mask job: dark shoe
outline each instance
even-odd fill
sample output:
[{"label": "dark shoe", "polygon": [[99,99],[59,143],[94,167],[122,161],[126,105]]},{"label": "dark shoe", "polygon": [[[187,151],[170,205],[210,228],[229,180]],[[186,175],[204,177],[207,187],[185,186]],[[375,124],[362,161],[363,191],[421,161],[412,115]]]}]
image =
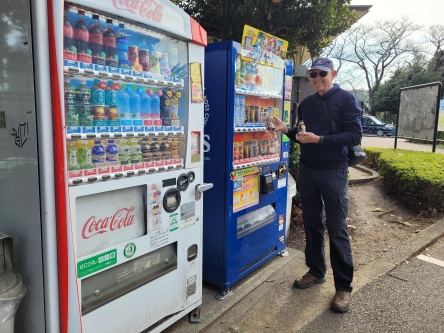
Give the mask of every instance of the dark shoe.
[{"label": "dark shoe", "polygon": [[351,299],[351,292],[343,291],[337,291],[332,301],[331,305],[331,309],[337,312],[344,313],[348,311],[349,311]]},{"label": "dark shoe", "polygon": [[295,287],[299,289],[305,289],[310,287],[315,284],[325,283],[325,277],[318,277],[314,276],[308,272],[303,276],[303,277],[298,280],[295,280],[294,284],[294,288]]}]

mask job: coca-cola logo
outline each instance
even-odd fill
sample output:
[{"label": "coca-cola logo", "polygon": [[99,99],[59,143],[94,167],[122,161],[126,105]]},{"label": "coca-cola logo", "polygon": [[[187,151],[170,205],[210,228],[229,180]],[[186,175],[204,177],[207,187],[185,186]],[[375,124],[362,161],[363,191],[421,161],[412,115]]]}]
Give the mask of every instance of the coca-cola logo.
[{"label": "coca-cola logo", "polygon": [[63,30],[63,35],[69,37],[73,37],[74,33],[74,30],[72,26],[70,26],[64,25]]},{"label": "coca-cola logo", "polygon": [[111,216],[97,219],[95,215],[88,218],[84,225],[82,229],[82,238],[87,239],[92,237],[98,234],[102,234],[131,226],[134,222],[134,213],[135,207],[131,206],[130,208],[122,208],[118,210]]},{"label": "coca-cola logo", "polygon": [[113,0],[113,5],[116,9],[131,12],[131,13],[154,21],[160,23],[162,20],[162,12],[164,5],[153,0]]}]

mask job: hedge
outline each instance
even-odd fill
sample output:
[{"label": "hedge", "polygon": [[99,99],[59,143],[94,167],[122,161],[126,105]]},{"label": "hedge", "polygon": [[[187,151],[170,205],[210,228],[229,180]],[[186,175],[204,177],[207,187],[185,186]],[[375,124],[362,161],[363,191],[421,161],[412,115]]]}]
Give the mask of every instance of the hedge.
[{"label": "hedge", "polygon": [[362,164],[378,172],[382,178],[383,185],[388,194],[394,195],[398,197],[418,213],[422,213],[426,216],[432,216],[444,211],[444,154],[398,149],[372,148],[364,148],[367,156]]}]

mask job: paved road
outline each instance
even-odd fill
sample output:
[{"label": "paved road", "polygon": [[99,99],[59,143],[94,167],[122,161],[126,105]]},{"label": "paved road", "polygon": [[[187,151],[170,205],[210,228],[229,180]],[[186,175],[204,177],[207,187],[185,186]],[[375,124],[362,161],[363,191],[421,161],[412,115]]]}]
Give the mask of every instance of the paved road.
[{"label": "paved road", "polygon": [[[387,137],[367,136],[363,136],[361,145],[364,147],[373,147],[390,148],[394,148],[395,138],[393,137]],[[407,139],[403,139],[397,138],[397,148],[400,149],[412,150],[427,151],[432,152],[432,144],[428,144],[412,143],[406,140]],[[444,148],[437,147],[436,150],[437,153],[444,153]]]},{"label": "paved road", "polygon": [[326,309],[320,316],[297,332],[302,333],[315,333],[326,332],[326,327],[330,327],[329,332],[366,333],[374,332],[431,333],[444,332],[444,318],[443,314],[444,302],[444,238],[426,249],[423,253],[368,284],[353,295],[353,307],[348,314],[338,315]]}]

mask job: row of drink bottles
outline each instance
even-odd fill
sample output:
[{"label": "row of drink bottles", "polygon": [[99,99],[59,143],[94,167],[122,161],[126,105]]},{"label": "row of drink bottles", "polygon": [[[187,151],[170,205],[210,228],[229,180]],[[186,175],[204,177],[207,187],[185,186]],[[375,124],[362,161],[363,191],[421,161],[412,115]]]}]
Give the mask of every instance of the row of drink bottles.
[{"label": "row of drink bottles", "polygon": [[[153,74],[160,74],[166,76],[171,76],[171,68],[175,67],[178,63],[178,50],[175,46],[169,47],[168,52],[149,51],[146,46],[132,45],[130,43],[131,31],[125,29],[124,23],[120,23],[117,28],[113,24],[112,19],[106,19],[106,25],[99,20],[99,15],[93,14],[91,19],[85,16],[84,10],[78,10],[77,21],[73,26],[71,18],[77,15],[70,12],[67,6],[65,6],[64,17],[64,59],[77,61],[112,67],[130,69],[141,72],[149,72]],[[88,27],[87,21],[91,21]]]},{"label": "row of drink bottles", "polygon": [[106,139],[84,140],[67,140],[67,163],[69,171],[89,169],[111,165],[124,165],[165,160],[176,159],[180,158],[178,148],[178,139],[169,137],[160,137],[156,140],[145,138],[141,139],[137,138],[125,139]]},{"label": "row of drink bottles", "polygon": [[179,126],[179,99],[181,96],[181,92],[166,91],[133,85],[127,85],[115,83],[111,80],[105,81],[98,79],[94,79],[94,81],[78,80],[70,80],[69,77],[65,77],[65,88],[64,86],[66,126],[134,126],[138,127],[151,126]]},{"label": "row of drink bottles", "polygon": [[238,55],[236,59],[235,76],[235,87],[244,90],[258,91],[278,95],[282,94],[283,84],[283,70],[281,69],[244,60]]},{"label": "row of drink bottles", "polygon": [[[277,116],[279,115],[279,108],[270,106],[266,106],[254,105],[255,104],[251,99],[248,103],[245,95],[235,94],[234,107],[234,127],[257,126],[264,127],[268,117],[272,115]],[[250,103],[252,104],[245,104]]]},{"label": "row of drink bottles", "polygon": [[279,149],[280,145],[278,141],[275,133],[266,133],[261,135],[257,138],[245,137],[240,137],[236,136],[233,145],[233,157],[234,163],[241,163],[244,161],[251,161],[268,158],[277,157],[280,153]]}]

